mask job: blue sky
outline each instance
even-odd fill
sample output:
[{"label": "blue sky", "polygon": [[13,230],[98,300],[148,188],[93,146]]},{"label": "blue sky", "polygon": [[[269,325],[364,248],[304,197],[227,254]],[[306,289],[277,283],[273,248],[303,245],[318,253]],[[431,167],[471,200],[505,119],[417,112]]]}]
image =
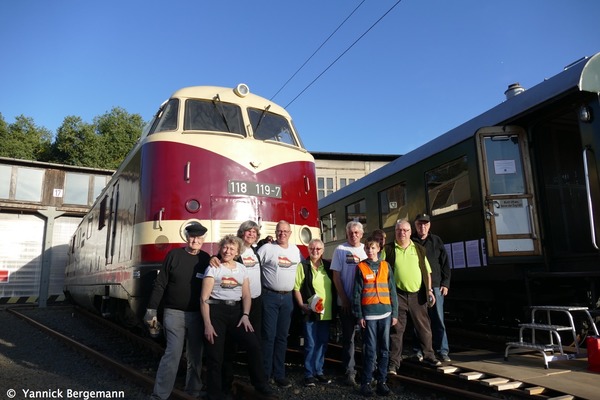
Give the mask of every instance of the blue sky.
[{"label": "blue sky", "polygon": [[507,85],[518,81],[527,89],[554,75],[579,58],[600,52],[600,0],[402,0],[369,0],[237,1],[147,0],[1,0],[0,5],[0,112],[9,124],[20,114],[33,118],[36,124],[55,132],[66,116],[75,115],[88,122],[118,106],[149,120],[161,103],[180,87],[198,85],[234,86],[243,81],[257,94],[271,99],[294,73],[356,8],[352,16],[273,100],[290,111],[305,145],[311,151],[357,153],[404,154],[503,101]]}]

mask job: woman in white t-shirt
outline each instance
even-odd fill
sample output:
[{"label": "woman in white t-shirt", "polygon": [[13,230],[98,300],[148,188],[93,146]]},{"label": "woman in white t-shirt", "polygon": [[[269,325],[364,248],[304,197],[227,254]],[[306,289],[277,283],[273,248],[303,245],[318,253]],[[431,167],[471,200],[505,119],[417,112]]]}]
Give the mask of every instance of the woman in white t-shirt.
[{"label": "woman in white t-shirt", "polygon": [[263,395],[271,395],[272,391],[267,382],[263,367],[260,345],[248,317],[251,309],[251,301],[250,286],[246,266],[233,260],[238,256],[242,243],[240,239],[233,235],[228,235],[221,240],[219,253],[221,258],[219,268],[207,268],[202,284],[201,301],[201,311],[204,322],[205,350],[207,365],[207,391],[208,399],[222,399],[230,392],[233,379],[233,366],[236,344],[241,344],[247,351],[251,379],[257,391]]}]

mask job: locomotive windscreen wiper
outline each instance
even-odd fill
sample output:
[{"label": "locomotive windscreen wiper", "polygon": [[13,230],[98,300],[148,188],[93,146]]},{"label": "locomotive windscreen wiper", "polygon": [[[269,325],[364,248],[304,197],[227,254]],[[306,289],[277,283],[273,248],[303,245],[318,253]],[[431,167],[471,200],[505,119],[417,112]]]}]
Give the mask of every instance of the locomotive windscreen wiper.
[{"label": "locomotive windscreen wiper", "polygon": [[263,119],[266,114],[266,112],[270,109],[271,105],[269,103],[262,112],[258,121],[256,125],[254,134],[256,135],[258,133],[259,127]]},{"label": "locomotive windscreen wiper", "polygon": [[[212,100],[212,102],[214,106],[217,110],[222,118],[222,119],[226,126],[229,133],[233,133],[229,125],[224,111],[221,104],[220,96],[217,94]],[[217,101],[219,104],[219,106],[217,106]]]}]

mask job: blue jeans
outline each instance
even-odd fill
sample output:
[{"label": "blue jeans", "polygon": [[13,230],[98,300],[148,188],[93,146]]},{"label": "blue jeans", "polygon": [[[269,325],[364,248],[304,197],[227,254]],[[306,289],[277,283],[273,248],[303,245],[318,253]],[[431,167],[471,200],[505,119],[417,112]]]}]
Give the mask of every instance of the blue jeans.
[{"label": "blue jeans", "polygon": [[432,339],[432,343],[434,351],[441,355],[449,355],[449,346],[446,331],[444,320],[444,298],[439,287],[436,288],[434,288],[434,292],[436,300],[434,307],[428,309],[428,313],[431,321]]},{"label": "blue jeans", "polygon": [[318,375],[323,375],[323,368],[325,355],[329,338],[330,321],[304,321],[304,332],[305,374],[305,378],[314,377]]},{"label": "blue jeans", "polygon": [[386,382],[390,350],[390,336],[391,316],[376,320],[365,320],[367,326],[363,331],[363,344],[364,348],[363,371],[361,384],[369,384],[374,376],[378,383],[382,383]]},{"label": "blue jeans", "polygon": [[187,368],[185,391],[193,397],[199,396],[202,386],[201,378],[204,328],[200,311],[188,312],[166,308],[163,317],[163,324],[166,341],[166,347],[157,371],[154,389],[151,398],[165,400],[169,398],[173,389],[185,341],[186,348]]},{"label": "blue jeans", "polygon": [[277,293],[264,289],[261,296],[263,304],[262,327],[262,346],[264,367],[267,378],[281,379],[285,378],[285,357],[287,349],[287,341],[293,308],[292,293],[282,294]]},{"label": "blue jeans", "polygon": [[357,322],[356,317],[352,314],[345,314],[340,306],[339,311],[339,316],[342,328],[342,338],[343,342],[342,347],[342,362],[346,374],[355,375],[355,329]]}]

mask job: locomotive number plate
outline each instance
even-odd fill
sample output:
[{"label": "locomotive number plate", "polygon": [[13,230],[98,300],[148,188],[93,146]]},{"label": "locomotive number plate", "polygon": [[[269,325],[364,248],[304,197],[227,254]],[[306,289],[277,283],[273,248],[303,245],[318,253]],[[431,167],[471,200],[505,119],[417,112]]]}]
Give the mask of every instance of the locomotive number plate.
[{"label": "locomotive number plate", "polygon": [[241,195],[246,195],[267,197],[280,198],[282,197],[281,189],[281,185],[274,184],[251,182],[232,180],[228,180],[228,194]]}]

